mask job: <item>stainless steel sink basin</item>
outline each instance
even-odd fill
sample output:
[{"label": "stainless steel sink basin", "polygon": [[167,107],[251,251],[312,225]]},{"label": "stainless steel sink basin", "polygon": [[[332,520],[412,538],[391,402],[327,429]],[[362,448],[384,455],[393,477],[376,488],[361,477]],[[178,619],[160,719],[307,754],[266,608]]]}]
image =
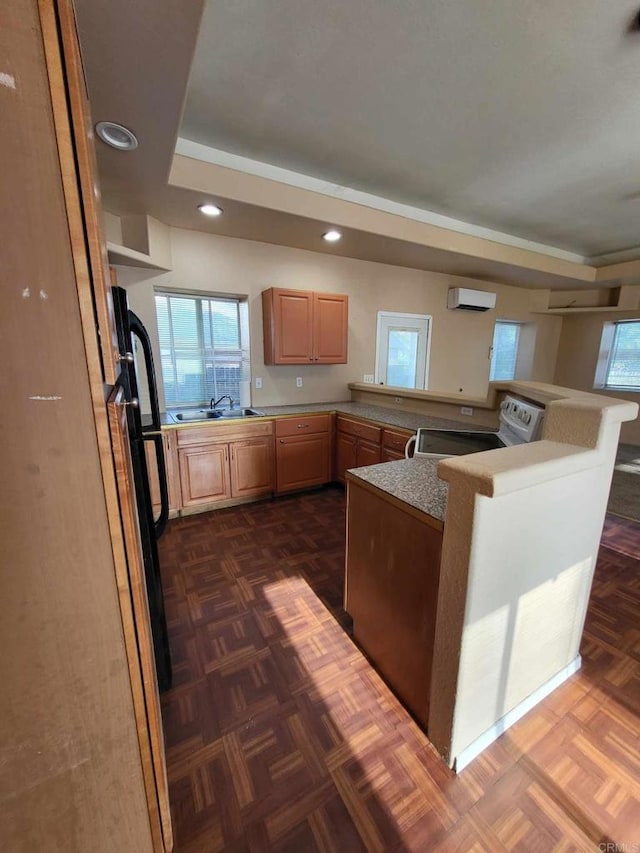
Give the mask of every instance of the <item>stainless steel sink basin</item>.
[{"label": "stainless steel sink basin", "polygon": [[202,410],[200,411],[194,411],[174,412],[170,413],[172,418],[173,419],[178,422],[202,421],[212,419],[217,419],[222,416],[222,412],[215,410]]},{"label": "stainless steel sink basin", "polygon": [[219,409],[189,410],[169,413],[174,422],[179,423],[205,421],[213,419],[228,419],[254,417],[259,417],[264,416],[264,412],[248,407],[232,409],[223,410]]},{"label": "stainless steel sink basin", "polygon": [[258,417],[264,416],[264,412],[251,408],[240,408],[236,409],[224,410],[220,413],[223,419],[234,418]]}]

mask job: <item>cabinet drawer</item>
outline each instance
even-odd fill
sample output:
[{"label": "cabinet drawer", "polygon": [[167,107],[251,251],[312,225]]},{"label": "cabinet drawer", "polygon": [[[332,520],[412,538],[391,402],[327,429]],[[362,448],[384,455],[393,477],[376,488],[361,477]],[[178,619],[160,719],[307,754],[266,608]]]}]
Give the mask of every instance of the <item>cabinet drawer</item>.
[{"label": "cabinet drawer", "polygon": [[219,423],[198,427],[186,427],[177,429],[177,441],[178,447],[183,447],[220,442],[225,442],[263,436],[269,436],[273,434],[273,421],[262,421],[258,423]]},{"label": "cabinet drawer", "polygon": [[384,448],[404,453],[405,446],[408,440],[413,434],[411,431],[400,431],[383,429],[382,436],[382,444]]},{"label": "cabinet drawer", "polygon": [[375,443],[380,443],[382,429],[365,423],[340,416],[337,417],[337,430],[366,440]]},{"label": "cabinet drawer", "polygon": [[329,432],[330,422],[330,414],[317,414],[319,415],[304,416],[297,418],[291,417],[283,418],[276,420],[276,437],[283,437],[316,433],[325,433]]}]

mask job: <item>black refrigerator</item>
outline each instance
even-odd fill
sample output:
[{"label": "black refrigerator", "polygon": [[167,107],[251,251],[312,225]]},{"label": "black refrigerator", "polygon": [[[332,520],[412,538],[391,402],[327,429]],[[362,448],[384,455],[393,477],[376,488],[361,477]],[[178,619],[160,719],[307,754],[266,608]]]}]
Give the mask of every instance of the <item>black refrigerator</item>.
[{"label": "black refrigerator", "polygon": [[[127,406],[129,438],[145,575],[159,691],[165,691],[171,687],[172,673],[157,543],[165,528],[168,518],[168,496],[156,378],[150,339],[141,321],[128,307],[126,290],[115,286],[112,291],[122,370],[119,382],[123,387],[126,397],[133,405]],[[147,441],[154,442],[161,501],[159,517],[155,518],[151,499],[145,445]],[[141,411],[140,390],[144,391],[151,414],[143,416]]]}]

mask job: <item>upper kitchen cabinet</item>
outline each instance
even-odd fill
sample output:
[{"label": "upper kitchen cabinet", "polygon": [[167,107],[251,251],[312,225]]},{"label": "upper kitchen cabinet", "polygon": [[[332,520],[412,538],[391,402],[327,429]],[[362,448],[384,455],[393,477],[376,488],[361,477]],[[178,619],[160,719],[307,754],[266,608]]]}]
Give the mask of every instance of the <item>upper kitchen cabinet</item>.
[{"label": "upper kitchen cabinet", "polygon": [[273,288],[262,292],[264,340],[264,364],[336,364],[347,363],[348,320],[348,295],[334,294]]}]

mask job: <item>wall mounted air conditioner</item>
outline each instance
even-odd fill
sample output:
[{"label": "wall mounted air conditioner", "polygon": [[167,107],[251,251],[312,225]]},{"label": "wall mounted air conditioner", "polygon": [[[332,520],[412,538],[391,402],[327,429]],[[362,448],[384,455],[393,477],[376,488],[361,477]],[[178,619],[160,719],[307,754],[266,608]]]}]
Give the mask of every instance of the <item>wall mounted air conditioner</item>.
[{"label": "wall mounted air conditioner", "polygon": [[448,292],[447,305],[449,309],[467,310],[474,311],[486,311],[495,308],[496,300],[496,294],[488,292],[471,289],[461,288],[450,288]]}]

